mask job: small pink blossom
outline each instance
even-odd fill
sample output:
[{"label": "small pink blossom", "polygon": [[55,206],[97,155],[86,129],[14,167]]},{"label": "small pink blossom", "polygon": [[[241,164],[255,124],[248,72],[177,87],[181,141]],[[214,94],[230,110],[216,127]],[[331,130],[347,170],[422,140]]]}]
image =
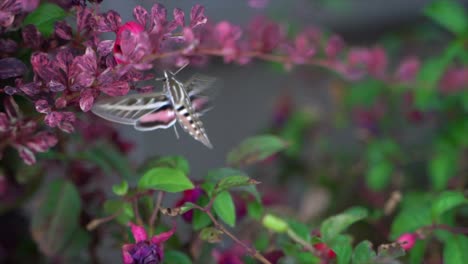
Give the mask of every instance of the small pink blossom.
[{"label": "small pink blossom", "polygon": [[408,251],[409,250],[412,248],[418,239],[418,237],[416,234],[412,233],[405,233],[398,238],[397,241],[401,246],[404,249]]},{"label": "small pink blossom", "polygon": [[264,8],[269,4],[269,0],[248,0],[248,5],[253,8],[259,9],[263,9]]}]

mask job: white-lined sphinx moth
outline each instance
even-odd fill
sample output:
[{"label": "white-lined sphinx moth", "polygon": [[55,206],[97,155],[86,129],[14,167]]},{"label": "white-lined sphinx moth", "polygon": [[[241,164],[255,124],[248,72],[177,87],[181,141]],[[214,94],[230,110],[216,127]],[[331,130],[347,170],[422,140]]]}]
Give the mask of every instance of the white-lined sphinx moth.
[{"label": "white-lined sphinx moth", "polygon": [[107,120],[122,124],[133,125],[136,130],[143,131],[149,131],[159,129],[166,129],[174,125],[177,121],[184,130],[197,140],[201,142],[207,147],[212,148],[212,145],[207,135],[200,117],[202,115],[210,109],[210,98],[202,93],[214,83],[215,78],[197,74],[190,78],[187,82],[183,83],[177,80],[175,76],[181,69],[175,73],[164,71],[164,78],[160,78],[164,83],[164,88],[162,92],[158,92],[143,94],[136,94],[119,97],[112,97],[97,101],[92,108],[93,113]]}]

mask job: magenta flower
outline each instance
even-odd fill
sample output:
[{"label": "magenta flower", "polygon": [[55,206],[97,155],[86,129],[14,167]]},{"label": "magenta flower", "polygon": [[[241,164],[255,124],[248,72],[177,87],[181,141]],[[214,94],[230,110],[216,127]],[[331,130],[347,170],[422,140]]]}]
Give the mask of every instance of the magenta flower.
[{"label": "magenta flower", "polygon": [[213,250],[212,255],[216,262],[216,264],[244,264],[242,257],[245,253],[245,249],[240,246],[237,244],[227,250],[222,251],[218,250],[217,249]]},{"label": "magenta flower", "polygon": [[455,68],[447,70],[440,82],[440,90],[444,93],[452,93],[457,92],[463,89],[468,87],[468,67],[464,68]]},{"label": "magenta flower", "polygon": [[269,4],[269,0],[248,0],[248,5],[253,8],[259,9],[263,9],[264,8]]},{"label": "magenta flower", "polygon": [[401,246],[404,249],[408,251],[409,250],[412,248],[418,239],[418,237],[416,234],[412,233],[405,233],[398,238],[397,241]]},{"label": "magenta flower", "polygon": [[401,63],[398,67],[395,74],[396,79],[403,82],[408,82],[414,80],[415,77],[419,70],[420,66],[420,61],[415,57],[410,57],[403,59]]},{"label": "magenta flower", "polygon": [[163,262],[164,256],[164,247],[163,243],[169,239],[173,235],[175,231],[175,226],[169,231],[156,235],[149,239],[144,227],[129,223],[133,235],[135,240],[135,244],[127,244],[123,245],[122,249],[122,253],[123,259],[124,264],[159,264]]},{"label": "magenta flower", "polygon": [[[195,203],[197,202],[199,198],[203,195],[204,192],[203,189],[198,186],[197,186],[193,189],[184,191],[183,193],[183,197],[177,201],[175,207],[179,207],[183,205],[188,202]],[[186,222],[191,223],[193,218],[193,210],[189,210],[189,211],[181,215]]]}]

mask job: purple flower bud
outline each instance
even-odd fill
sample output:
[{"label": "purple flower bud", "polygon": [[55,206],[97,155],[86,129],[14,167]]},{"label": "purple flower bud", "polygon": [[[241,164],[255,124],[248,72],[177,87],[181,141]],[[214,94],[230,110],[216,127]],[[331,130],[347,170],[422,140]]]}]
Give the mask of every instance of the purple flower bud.
[{"label": "purple flower bud", "polygon": [[56,57],[55,63],[57,67],[63,71],[63,72],[68,73],[69,71],[69,69],[73,62],[73,56],[70,50],[68,49],[61,49],[58,53]]},{"label": "purple flower bud", "polygon": [[148,17],[148,13],[146,9],[141,6],[136,6],[133,11],[133,15],[137,22],[144,28],[146,27],[146,25]]},{"label": "purple flower bud", "polygon": [[36,158],[33,151],[30,149],[26,147],[22,146],[16,146],[20,156],[27,165],[32,165],[36,162]]},{"label": "purple flower bud", "polygon": [[4,107],[9,120],[15,121],[20,118],[21,118],[22,114],[20,111],[19,107],[12,96],[9,96],[4,99]]},{"label": "purple flower bud", "polygon": [[86,87],[90,87],[95,80],[95,76],[97,71],[97,59],[95,51],[88,46],[84,55],[75,57],[73,62],[73,66],[77,68],[75,79],[75,83],[81,86]]},{"label": "purple flower bud", "polygon": [[67,133],[71,133],[74,131],[74,127],[73,124],[75,123],[76,119],[76,117],[74,113],[72,112],[63,112],[62,115],[61,121],[58,125],[59,128],[63,131]]},{"label": "purple flower bud", "polygon": [[207,20],[207,18],[204,14],[205,9],[204,6],[200,5],[196,4],[198,5],[193,6],[191,10],[190,17],[191,18],[190,27],[192,28],[196,27],[200,25],[206,24]]},{"label": "purple flower bud", "polygon": [[395,75],[398,80],[405,82],[413,80],[419,70],[420,66],[420,61],[415,57],[408,57],[403,60],[396,71]]},{"label": "purple flower bud", "polygon": [[370,51],[368,64],[367,65],[368,71],[372,74],[377,77],[382,77],[385,73],[385,72],[388,62],[386,53],[384,49],[380,47],[376,47]]},{"label": "purple flower bud", "polygon": [[59,109],[64,108],[67,106],[67,102],[65,98],[63,97],[58,97],[55,101],[55,107]]},{"label": "purple flower bud", "polygon": [[51,111],[51,109],[47,101],[42,99],[35,102],[35,104],[36,111],[38,111],[40,113],[47,113]]},{"label": "purple flower bud", "polygon": [[91,89],[87,89],[81,91],[79,103],[82,111],[85,112],[89,111],[92,107],[94,102],[94,97],[93,92]]},{"label": "purple flower bud", "polygon": [[62,83],[55,80],[51,80],[47,85],[47,86],[51,92],[60,92],[66,89],[66,88]]},{"label": "purple flower bud", "polygon": [[327,56],[331,58],[335,58],[341,51],[344,47],[344,43],[340,36],[336,36],[338,35],[333,35],[328,41],[325,48],[325,52]]},{"label": "purple flower bud", "polygon": [[39,50],[40,49],[43,42],[44,41],[41,34],[34,25],[28,25],[23,28],[22,33],[22,37],[25,45],[35,50]]},{"label": "purple flower bud", "polygon": [[99,15],[97,18],[97,31],[100,32],[116,32],[119,28],[121,23],[121,19],[120,15],[116,12],[112,10],[110,10],[105,14]]},{"label": "purple flower bud", "polygon": [[282,38],[282,33],[280,28],[278,24],[268,20],[264,17],[261,16],[256,18],[250,23],[248,32],[249,38],[249,43],[252,49],[258,51],[265,52],[267,53],[272,51],[277,45]]},{"label": "purple flower bud", "polygon": [[40,88],[38,84],[34,82],[30,82],[32,83],[29,83],[19,86],[19,89],[27,95],[32,96],[36,95],[40,92],[39,88]]},{"label": "purple flower bud", "polygon": [[95,22],[94,18],[93,17],[93,10],[89,9],[89,8],[77,6],[76,8],[77,10],[77,31],[80,32],[90,30]]},{"label": "purple flower bud", "polygon": [[99,43],[97,49],[98,54],[101,56],[105,56],[111,53],[113,49],[114,45],[114,41],[112,40],[105,40],[100,42]]},{"label": "purple flower bud", "polygon": [[184,12],[180,9],[179,8],[175,8],[173,11],[174,21],[177,26],[184,27],[185,25],[185,16]]},{"label": "purple flower bud", "polygon": [[14,77],[22,76],[27,70],[27,68],[25,64],[21,61],[15,58],[2,58],[4,59],[0,59],[0,79],[6,79]]},{"label": "purple flower bud", "polygon": [[36,152],[44,152],[46,151],[57,144],[58,140],[54,135],[48,132],[43,131],[37,134],[30,140],[26,143],[27,147]]},{"label": "purple flower bud", "polygon": [[10,39],[0,39],[0,52],[3,53],[13,53],[17,50],[18,46],[18,44],[14,41]]},{"label": "purple flower bud", "polygon": [[153,5],[151,9],[150,22],[150,31],[157,33],[163,32],[162,31],[167,22],[167,12],[166,8],[162,5],[158,3]]},{"label": "purple flower bud", "polygon": [[125,81],[118,81],[116,82],[104,85],[100,87],[100,90],[108,95],[113,96],[121,96],[125,95],[129,92],[130,88],[129,83]]},{"label": "purple flower bud", "polygon": [[64,40],[71,40],[72,38],[72,28],[64,21],[59,21],[55,23],[55,35]]},{"label": "purple flower bud", "polygon": [[18,89],[14,87],[10,86],[5,86],[4,88],[4,92],[9,95],[13,95],[17,93],[18,91]]},{"label": "purple flower bud", "polygon": [[22,5],[22,9],[26,12],[30,12],[37,8],[38,4],[39,4],[39,0],[23,0],[21,1]]}]

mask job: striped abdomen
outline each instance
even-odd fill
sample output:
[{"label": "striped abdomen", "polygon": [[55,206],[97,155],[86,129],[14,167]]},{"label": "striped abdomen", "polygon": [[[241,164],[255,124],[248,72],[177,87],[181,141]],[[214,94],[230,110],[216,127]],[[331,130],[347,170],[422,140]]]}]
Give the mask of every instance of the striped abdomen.
[{"label": "striped abdomen", "polygon": [[207,135],[202,122],[199,117],[197,113],[196,114],[190,104],[180,104],[175,107],[176,111],[177,120],[184,130],[197,140],[201,142],[206,146],[212,149],[212,145]]}]

